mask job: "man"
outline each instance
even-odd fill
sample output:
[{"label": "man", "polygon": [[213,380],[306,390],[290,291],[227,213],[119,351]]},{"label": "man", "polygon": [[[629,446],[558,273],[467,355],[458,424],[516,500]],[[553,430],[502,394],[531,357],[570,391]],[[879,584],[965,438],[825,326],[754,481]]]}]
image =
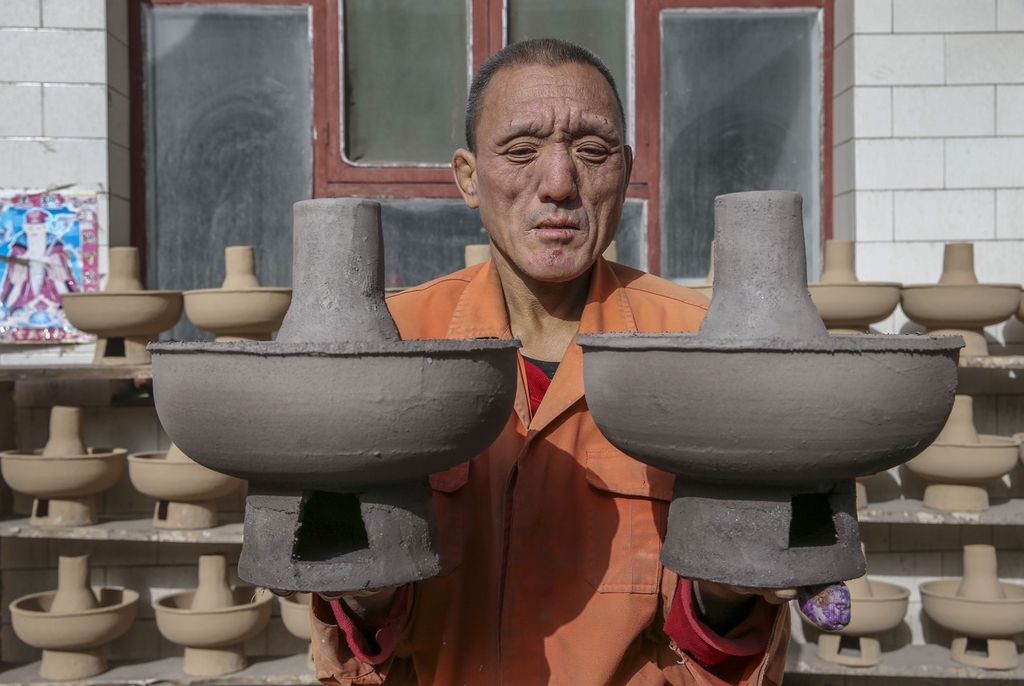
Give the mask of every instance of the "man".
[{"label": "man", "polygon": [[438,577],[410,586],[328,600],[313,597],[313,631],[319,678],[326,683],[472,684],[667,684],[778,683],[782,677],[789,620],[780,596],[681,580],[658,562],[674,477],[631,459],[611,446],[595,426],[583,397],[582,358],[576,334],[605,331],[695,331],[706,310],[706,299],[684,288],[601,258],[618,225],[632,165],[632,152],[625,142],[624,112],[607,69],[595,56],[573,44],[545,39],[511,45],[489,59],[474,78],[467,109],[467,147],[453,157],[454,178],[467,205],[478,209],[492,243],[492,260],[395,295],[387,303],[404,338],[518,337],[522,341],[519,389],[513,414],[493,446],[470,462],[432,477],[435,515],[445,567]]}]

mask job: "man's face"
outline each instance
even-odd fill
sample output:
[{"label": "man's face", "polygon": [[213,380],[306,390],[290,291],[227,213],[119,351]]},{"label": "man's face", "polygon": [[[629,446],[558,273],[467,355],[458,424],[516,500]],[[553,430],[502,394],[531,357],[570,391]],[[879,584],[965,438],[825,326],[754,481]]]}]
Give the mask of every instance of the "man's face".
[{"label": "man's face", "polygon": [[583,274],[611,242],[618,225],[632,163],[632,152],[623,140],[623,127],[611,87],[597,70],[589,65],[569,64],[553,67],[534,65],[505,68],[495,74],[485,90],[481,114],[476,129],[476,154],[460,149],[453,160],[457,181],[468,205],[478,209],[495,248],[529,278],[544,282],[564,282]]}]

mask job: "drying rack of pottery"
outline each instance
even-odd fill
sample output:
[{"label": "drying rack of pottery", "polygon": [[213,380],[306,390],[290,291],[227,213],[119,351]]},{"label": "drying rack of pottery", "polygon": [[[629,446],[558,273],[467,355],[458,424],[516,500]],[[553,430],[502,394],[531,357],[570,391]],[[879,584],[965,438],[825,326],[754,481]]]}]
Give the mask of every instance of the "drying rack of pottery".
[{"label": "drying rack of pottery", "polygon": [[[1003,553],[1017,581],[1000,580],[997,547],[984,542],[1001,538],[985,525],[1024,527],[1024,433],[1003,436],[980,433],[975,424],[975,401],[970,395],[958,394],[942,432],[928,448],[897,469],[857,479],[857,497],[862,536],[867,543],[868,575],[848,582],[852,603],[850,624],[842,631],[827,634],[803,622],[796,622],[790,669],[807,673],[869,674],[893,677],[936,676],[935,665],[956,665],[957,677],[1024,678],[1017,647],[1024,634],[1024,574],[1017,549]],[[852,241],[827,241],[822,279],[808,287],[821,317],[833,333],[862,334],[872,324],[888,318],[899,304],[908,318],[932,334],[961,334],[967,344],[961,355],[961,378],[975,369],[1018,369],[1024,365],[1020,358],[990,356],[983,328],[1015,317],[1024,318],[1020,284],[980,284],[974,269],[973,246],[965,242],[945,245],[943,272],[938,284],[922,285],[858,281]],[[916,542],[915,549],[943,549],[923,556],[929,569],[907,569],[891,539],[907,542],[914,535],[932,539]],[[1012,399],[1018,410],[1003,418],[1009,434],[1024,428],[1024,406]],[[991,416],[993,397],[980,398]]]},{"label": "drying rack of pottery", "polygon": [[[867,545],[867,575],[850,582],[854,621],[841,634],[824,634],[795,622],[790,672],[906,676],[1021,678],[1013,638],[1021,639],[1022,583],[998,579],[1000,572],[1021,580],[1021,547],[1012,534],[986,537],[1005,545],[967,545],[971,520],[1019,531],[1024,524],[1024,507],[999,519],[1009,504],[1023,504],[1022,481],[999,470],[1020,470],[1016,444],[982,432],[971,423],[972,397],[957,396],[950,417],[933,446],[894,473],[858,478],[861,536]],[[168,681],[225,683],[236,673],[241,684],[262,667],[260,683],[315,683],[306,654],[295,654],[284,663],[260,662],[246,667],[246,636],[266,635],[268,622],[276,621],[298,641],[308,642],[307,593],[272,599],[264,592],[230,587],[227,580],[239,554],[231,551],[227,556],[204,554],[186,565],[195,587],[155,594],[143,584],[136,589],[103,585],[103,571],[90,573],[86,556],[61,556],[53,583],[41,577],[32,592],[5,597],[17,639],[42,651],[42,661],[0,675],[0,680],[87,679],[109,668],[97,681],[116,683],[133,681],[140,666]],[[239,480],[195,463],[173,444],[165,451],[136,451],[87,447],[76,433],[84,414],[76,408],[57,407],[51,415],[51,436],[37,456],[11,450],[2,456],[3,477],[16,490],[32,498],[32,516],[0,524],[0,537],[103,538],[129,541],[242,543],[240,524],[218,525],[216,501],[239,488]],[[219,342],[264,341],[280,326],[292,294],[288,289],[264,289],[255,278],[251,247],[226,250],[226,278],[221,288],[177,293],[142,291],[133,250],[112,250],[111,279],[104,293],[81,297],[107,298],[103,306],[87,301],[72,321],[101,338],[95,364],[116,376],[118,368],[149,367],[145,343],[175,324],[183,311],[197,327],[213,333]],[[1024,317],[1019,286],[996,285],[1005,301],[998,312],[968,304],[936,315],[934,304],[914,300],[929,288],[857,281],[851,243],[830,242],[820,283],[808,286],[815,305],[830,331],[861,332],[889,316],[902,300],[909,316],[934,334],[954,330],[974,344],[969,351],[985,353],[978,343],[983,327],[1013,315]],[[153,516],[142,534],[99,517],[104,491],[120,478],[153,502]],[[142,662],[116,648],[144,617],[183,655],[174,662]],[[946,256],[948,273],[933,289],[942,303],[959,302],[951,294],[989,294],[973,275],[968,247],[953,245]],[[903,555],[895,539],[939,539],[941,567],[895,566],[892,558]],[[488,246],[469,246],[465,256],[467,265],[487,259]],[[53,624],[77,633],[72,646],[55,642]],[[908,646],[907,634],[923,630],[925,645]],[[103,645],[113,641],[112,662],[106,664]],[[47,478],[34,471],[43,462],[50,466]],[[78,628],[78,622],[100,622],[101,628]],[[102,312],[123,307],[128,312],[113,317]],[[1016,295],[1017,310],[1008,310],[1011,291]],[[961,362],[982,359],[964,351]],[[926,540],[905,547],[919,549],[931,544]],[[53,473],[61,473],[62,484],[52,483]],[[206,637],[197,627],[220,633]],[[712,270],[705,291],[711,296]]]}]

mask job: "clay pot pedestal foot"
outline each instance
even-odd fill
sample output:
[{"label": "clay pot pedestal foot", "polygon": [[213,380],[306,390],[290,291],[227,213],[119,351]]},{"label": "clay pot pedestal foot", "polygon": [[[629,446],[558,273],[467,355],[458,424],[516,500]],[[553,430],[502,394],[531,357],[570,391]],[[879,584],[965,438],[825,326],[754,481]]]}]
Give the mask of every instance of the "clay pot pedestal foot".
[{"label": "clay pot pedestal foot", "polygon": [[[714,580],[745,579],[748,586],[784,588],[805,585],[809,569],[822,581],[843,579],[850,569],[862,569],[863,559],[860,549],[853,481],[836,482],[828,491],[796,493],[790,488],[770,489],[740,488],[676,479],[667,526],[672,533],[666,539],[660,556],[664,564],[686,578]],[[728,545],[716,546],[714,555],[706,553],[715,541],[727,541]]]},{"label": "clay pot pedestal foot", "polygon": [[817,640],[817,656],[824,661],[855,667],[871,667],[880,663],[882,655],[880,643],[876,638],[865,636],[845,636],[837,634],[822,633]]},{"label": "clay pot pedestal foot", "polygon": [[955,661],[966,665],[989,669],[998,670],[1015,669],[1019,664],[1019,657],[1016,642],[1011,639],[974,639],[963,636],[959,636],[954,638],[951,644],[951,658]]},{"label": "clay pot pedestal foot", "polygon": [[38,498],[33,500],[30,522],[33,526],[91,526],[98,522],[98,516],[97,501],[95,496],[86,496],[78,498]]},{"label": "clay pot pedestal foot", "polygon": [[913,457],[939,433],[952,404],[960,339],[910,336],[829,335],[808,294],[801,197],[793,193],[776,191],[732,194],[716,198],[714,296],[698,333],[609,333],[580,335],[587,401],[597,426],[612,444],[635,459],[678,476],[661,560],[680,576],[749,587],[783,588],[828,583],[859,577],[865,571],[856,518],[855,477],[884,471]]},{"label": "clay pot pedestal foot", "polygon": [[239,562],[239,576],[258,580],[269,589],[338,592],[399,585],[432,577],[441,571],[432,514],[432,494],[428,479],[366,488],[353,494],[319,491],[283,490],[250,481],[244,523],[244,545]]},{"label": "clay pot pedestal foot", "polygon": [[286,629],[293,635],[308,642],[306,667],[311,671],[316,670],[311,640],[310,609],[311,596],[307,593],[295,593],[288,596],[278,597],[282,621]]}]

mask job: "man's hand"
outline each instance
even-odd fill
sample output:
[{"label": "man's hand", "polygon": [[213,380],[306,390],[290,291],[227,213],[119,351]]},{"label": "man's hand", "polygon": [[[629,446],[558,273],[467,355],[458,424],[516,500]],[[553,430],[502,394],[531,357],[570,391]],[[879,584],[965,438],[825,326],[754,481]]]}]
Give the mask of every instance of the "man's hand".
[{"label": "man's hand", "polygon": [[372,589],[336,594],[320,593],[320,597],[328,601],[339,600],[350,612],[360,629],[371,635],[387,622],[394,599],[399,587],[393,586],[379,589]]},{"label": "man's hand", "polygon": [[774,589],[750,588],[704,581],[693,580],[692,585],[695,601],[702,620],[719,635],[723,635],[745,619],[750,610],[755,598],[760,597],[769,603],[777,605],[785,603],[795,598],[797,594],[797,589]]}]

